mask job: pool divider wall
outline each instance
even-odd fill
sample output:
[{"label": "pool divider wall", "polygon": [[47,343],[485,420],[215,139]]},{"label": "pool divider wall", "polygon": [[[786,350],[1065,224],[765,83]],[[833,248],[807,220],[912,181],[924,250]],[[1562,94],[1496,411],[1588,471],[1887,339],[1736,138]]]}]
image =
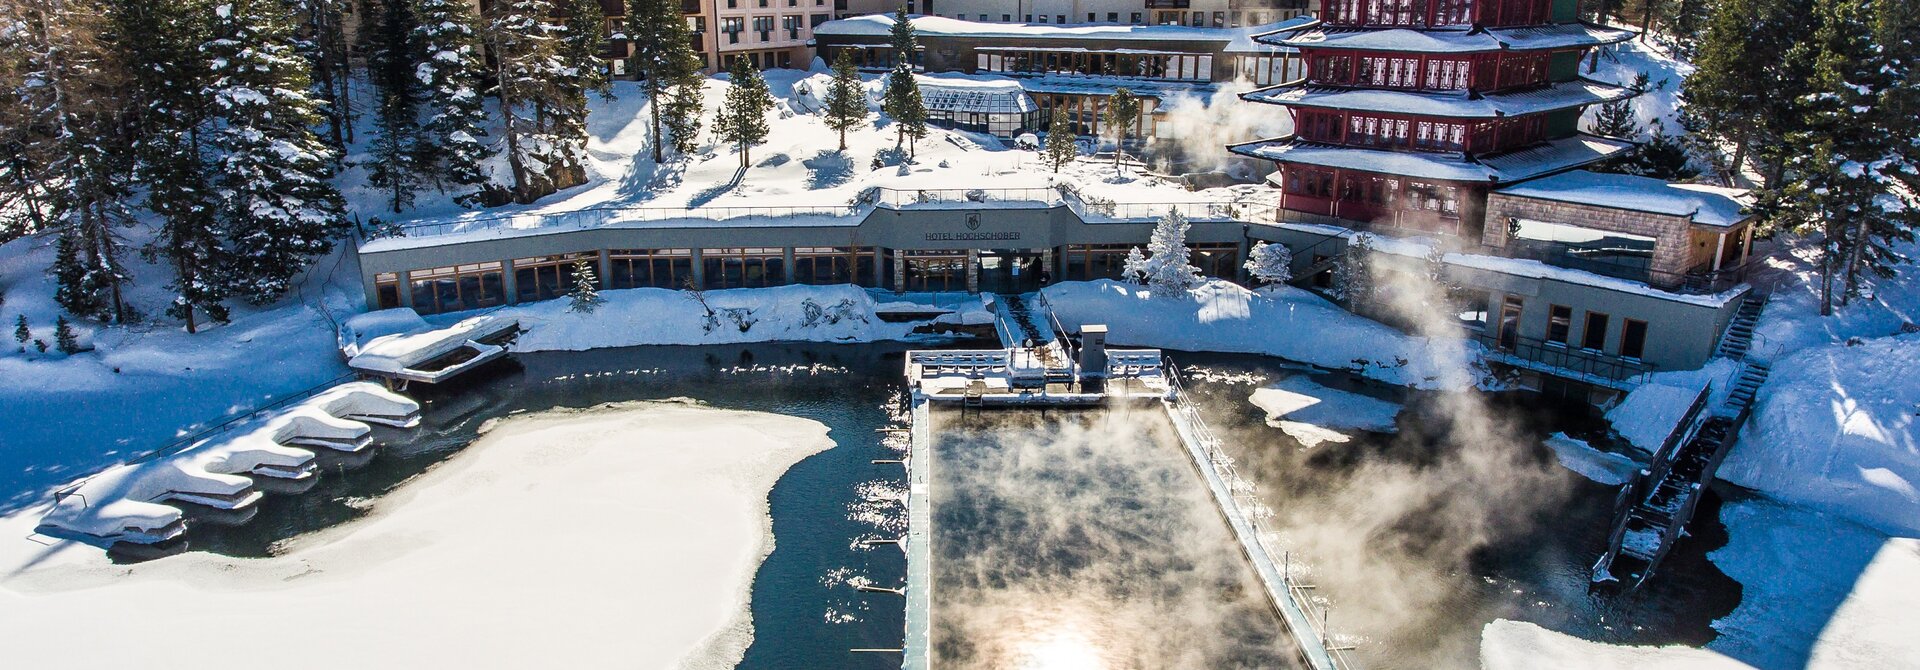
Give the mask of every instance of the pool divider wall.
[{"label": "pool divider wall", "polygon": [[1310,616],[1300,602],[1296,600],[1289,582],[1259,539],[1258,530],[1234,502],[1232,490],[1214,464],[1212,454],[1219,442],[1199,417],[1196,409],[1186,400],[1184,388],[1179,386],[1175,374],[1169,373],[1169,379],[1175,379],[1174,392],[1162,402],[1194,466],[1206,480],[1217,510],[1221,513],[1264,587],[1270,602],[1294,639],[1301,658],[1314,670],[1349,670],[1352,666],[1336,658],[1319,631],[1314,628]]},{"label": "pool divider wall", "polygon": [[929,670],[931,647],[931,501],[929,488],[931,459],[931,402],[916,391],[913,396],[909,451],[907,459],[908,491],[908,526],[904,545],[907,561],[907,576],[903,670]]}]

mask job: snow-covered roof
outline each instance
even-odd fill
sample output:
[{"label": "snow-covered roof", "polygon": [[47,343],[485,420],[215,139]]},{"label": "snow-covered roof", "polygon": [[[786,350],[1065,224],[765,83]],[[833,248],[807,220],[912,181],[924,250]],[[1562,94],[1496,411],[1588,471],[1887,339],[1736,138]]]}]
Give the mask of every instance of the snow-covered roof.
[{"label": "snow-covered roof", "polygon": [[1254,40],[1273,45],[1297,48],[1340,49],[1436,53],[1468,53],[1504,50],[1522,51],[1595,46],[1626,41],[1634,36],[1633,31],[1574,23],[1542,26],[1472,30],[1435,30],[1355,28],[1330,28],[1315,24],[1278,30],[1256,36]]},{"label": "snow-covered roof", "polygon": [[1037,111],[1038,106],[1022,87],[1021,82],[1007,77],[985,77],[958,75],[916,75],[926,108],[931,111],[946,111],[1015,114]]},{"label": "snow-covered roof", "polygon": [[1339,146],[1303,141],[1290,137],[1232,145],[1229,150],[1243,155],[1286,163],[1302,164],[1444,181],[1506,183],[1527,179],[1596,162],[1634,146],[1629,142],[1582,134],[1542,143],[1506,153],[1474,159],[1459,153],[1406,152]]},{"label": "snow-covered roof", "polygon": [[1751,217],[1742,211],[1751,200],[1746,190],[1694,184],[1672,183],[1657,179],[1631,175],[1572,171],[1502,188],[1497,192],[1507,195],[1687,217],[1699,224],[1720,227],[1732,226]]},{"label": "snow-covered roof", "polygon": [[1631,89],[1583,79],[1528,90],[1472,96],[1466,92],[1403,91],[1317,86],[1298,81],[1255,90],[1240,96],[1247,101],[1293,106],[1459,118],[1486,118],[1531,114],[1626,99],[1637,94]]},{"label": "snow-covered roof", "polygon": [[[1039,24],[980,22],[934,16],[914,16],[909,19],[917,35],[931,37],[1020,38],[1055,40],[1085,40],[1120,43],[1140,41],[1224,42],[1222,51],[1263,53],[1287,49],[1279,45],[1255,41],[1255,35],[1293,28],[1310,23],[1311,19],[1300,17],[1273,24],[1236,28],[1216,28],[1173,25],[1082,24]],[[813,28],[815,37],[889,37],[894,20],[892,15],[875,14],[829,21]]]}]

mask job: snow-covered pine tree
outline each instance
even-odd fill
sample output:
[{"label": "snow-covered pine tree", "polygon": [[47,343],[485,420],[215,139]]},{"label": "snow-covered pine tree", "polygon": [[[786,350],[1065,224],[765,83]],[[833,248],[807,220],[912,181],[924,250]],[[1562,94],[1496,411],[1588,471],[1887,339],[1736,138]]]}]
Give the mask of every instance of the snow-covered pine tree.
[{"label": "snow-covered pine tree", "polygon": [[161,220],[159,235],[141,253],[148,259],[163,259],[174,275],[168,287],[174,292],[166,314],[184,321],[188,332],[197,332],[199,312],[218,322],[225,322],[229,313],[223,302],[229,295],[229,257],[215,212],[219,195],[214,189],[204,126],[210,101],[204,93],[210,80],[209,63],[201,57],[200,48],[211,37],[210,8],[206,0],[116,0],[107,7],[117,35],[140,35],[139,39],[121,40],[119,49],[130,77],[128,113],[135,120],[132,141],[136,157],[135,176],[146,189],[145,207]]},{"label": "snow-covered pine tree", "polygon": [[26,344],[31,340],[31,331],[24,314],[17,315],[16,324],[13,335],[18,345],[19,352],[25,353]]},{"label": "snow-covered pine tree", "polygon": [[1334,266],[1332,293],[1336,299],[1346,302],[1351,306],[1364,305],[1374,297],[1375,287],[1372,264],[1373,249],[1371,234],[1361,233],[1350,238],[1346,247]]},{"label": "snow-covered pine tree", "polygon": [[1121,157],[1124,152],[1124,146],[1141,114],[1141,104],[1139,98],[1125,87],[1120,87],[1107,97],[1104,121],[1107,126],[1107,134],[1113,138],[1115,146],[1114,164],[1116,176],[1120,174],[1121,164]]},{"label": "snow-covered pine tree", "polygon": [[320,102],[327,122],[327,133],[322,137],[337,151],[344,151],[346,144],[353,141],[352,110],[349,81],[352,75],[347,38],[344,28],[349,0],[290,0],[295,16],[296,52],[308,62],[313,95]]},{"label": "snow-covered pine tree", "polygon": [[[701,110],[698,57],[692,50],[687,26],[679,3],[672,0],[630,0],[625,32],[632,47],[631,70],[640,77],[639,84],[648,97],[653,157],[656,163],[663,161],[670,132],[677,152],[685,154],[693,147],[691,137],[697,135],[699,114]],[[682,142],[682,130],[691,128],[686,142]],[[692,95],[691,106],[679,98]],[[691,78],[693,86],[684,85]]]},{"label": "snow-covered pine tree", "polygon": [[1920,90],[1913,87],[1913,59],[1920,57],[1914,34],[1920,31],[1920,12],[1902,0],[1819,0],[1816,13],[1819,24],[1812,39],[1795,48],[1794,57],[1812,64],[1808,92],[1801,107],[1800,130],[1787,136],[1797,150],[1788,161],[1786,182],[1780,192],[1763,195],[1764,200],[1778,205],[1781,220],[1802,230],[1821,233],[1823,240],[1821,289],[1823,316],[1860,290],[1862,274],[1891,276],[1893,266],[1905,260],[1897,243],[1911,241],[1920,222],[1920,165],[1916,165],[1914,110],[1920,109]]},{"label": "snow-covered pine tree", "polygon": [[[1808,20],[1814,0],[1716,0],[1709,21],[1698,43],[1694,74],[1688,75],[1681,88],[1682,122],[1699,155],[1713,164],[1723,184],[1732,185],[1735,174],[1746,170],[1748,160],[1757,148],[1767,166],[1762,175],[1772,179],[1787,156],[1772,147],[1784,147],[1783,139],[1797,121],[1796,96],[1783,92],[1800,90],[1804,85],[1802,67],[1786,56],[1793,46],[1806,38],[1815,22]],[[1725,147],[1732,147],[1732,156],[1723,155]]]},{"label": "snow-covered pine tree", "polygon": [[749,147],[766,139],[769,130],[765,117],[773,102],[764,80],[745,58],[736,58],[729,72],[729,87],[715,125],[715,133],[724,141],[735,145],[740,156],[740,166],[743,171],[750,165]]},{"label": "snow-covered pine tree", "polygon": [[483,35],[494,64],[495,95],[499,105],[505,152],[513,182],[511,190],[515,202],[527,203],[584,179],[583,157],[585,144],[584,109],[575,106],[584,104],[584,94],[576,89],[572,71],[561,55],[562,43],[556,34],[565,30],[544,21],[554,10],[551,0],[503,0],[493,3],[486,14]]},{"label": "snow-covered pine tree", "polygon": [[1634,152],[1624,160],[1616,171],[1670,181],[1684,181],[1697,176],[1699,171],[1691,166],[1692,154],[1682,142],[1666,132],[1662,124],[1654,124],[1651,136]]},{"label": "snow-covered pine tree", "polygon": [[[475,17],[465,0],[418,0],[416,6],[419,20],[412,39],[420,54],[414,74],[422,88],[422,102],[426,110],[426,120],[421,126],[414,162],[431,175],[444,175],[451,183],[468,189],[488,184],[489,176],[484,164],[494,152],[484,139],[487,119],[482,92],[485,69]],[[457,199],[470,204],[479,194],[468,193]]]},{"label": "snow-covered pine tree", "polygon": [[1625,139],[1632,139],[1638,135],[1639,129],[1632,99],[1624,99],[1602,105],[1597,112],[1590,131],[1597,135]]},{"label": "snow-covered pine tree", "polygon": [[1170,209],[1156,224],[1150,238],[1146,258],[1140,258],[1135,252],[1138,248],[1130,250],[1124,269],[1125,274],[1137,277],[1150,288],[1154,297],[1185,296],[1202,282],[1200,270],[1191,264],[1191,252],[1186,243],[1186,235],[1191,223],[1176,209]]},{"label": "snow-covered pine tree", "polygon": [[286,5],[276,0],[232,0],[215,8],[214,38],[203,48],[213,77],[205,95],[211,96],[212,145],[218,152],[218,186],[221,198],[216,211],[235,257],[231,267],[236,293],[259,305],[279,297],[311,258],[331,251],[333,237],[345,227],[342,198],[330,181],[333,152],[311,130],[320,123],[318,102],[310,95],[307,64],[294,53],[291,18]]},{"label": "snow-covered pine tree", "polygon": [[71,355],[79,352],[80,348],[77,335],[74,330],[70,321],[63,314],[57,316],[55,334],[55,344],[58,351],[65,355]]},{"label": "snow-covered pine tree", "polygon": [[[918,56],[919,49],[916,34],[903,4],[895,13],[890,31],[890,40],[894,57],[893,67],[889,74],[883,97],[883,111],[895,122],[897,131],[896,151],[906,144],[907,138],[919,139],[927,134],[926,120],[928,116],[922,95],[915,80],[913,62]],[[910,157],[913,147],[908,147]]]},{"label": "snow-covered pine tree", "polygon": [[53,184],[41,180],[46,147],[43,130],[32,121],[39,111],[30,98],[22,95],[32,64],[24,57],[28,52],[26,19],[21,6],[9,3],[0,7],[0,244],[48,228],[47,209]]},{"label": "snow-covered pine tree", "polygon": [[1072,131],[1071,122],[1064,108],[1056,106],[1049,123],[1043,151],[1044,160],[1051,166],[1053,172],[1058,173],[1059,168],[1077,158],[1079,150],[1075,135]]},{"label": "snow-covered pine tree", "polygon": [[578,260],[573,265],[574,282],[569,291],[569,311],[577,313],[591,313],[606,300],[599,294],[599,282],[592,263],[585,260]]},{"label": "snow-covered pine tree", "polygon": [[373,14],[364,30],[367,44],[364,52],[368,77],[375,90],[375,132],[367,165],[369,184],[384,190],[389,209],[396,214],[412,206],[415,192],[425,180],[426,170],[414,161],[420,157],[419,105],[422,94],[415,66],[420,58],[414,36],[419,24],[412,0],[367,0]]},{"label": "snow-covered pine tree", "polygon": [[839,150],[843,152],[847,149],[846,136],[848,130],[859,127],[866,122],[869,112],[868,101],[863,84],[853,64],[849,51],[842,49],[833,63],[833,79],[828,88],[825,101],[825,120],[828,127],[838,133]]},{"label": "snow-covered pine tree", "polygon": [[1140,247],[1130,247],[1123,263],[1121,276],[1129,282],[1144,284],[1146,277],[1147,257]]},{"label": "snow-covered pine tree", "polygon": [[584,95],[590,90],[605,98],[612,98],[611,79],[607,64],[600,56],[607,50],[607,22],[599,0],[560,0],[564,30],[560,52],[562,59],[573,75],[570,87],[583,98],[581,102],[584,111]]},{"label": "snow-covered pine tree", "polygon": [[1250,250],[1249,257],[1244,266],[1252,277],[1266,285],[1278,285],[1288,283],[1292,278],[1292,256],[1286,245],[1275,243],[1259,242]]}]

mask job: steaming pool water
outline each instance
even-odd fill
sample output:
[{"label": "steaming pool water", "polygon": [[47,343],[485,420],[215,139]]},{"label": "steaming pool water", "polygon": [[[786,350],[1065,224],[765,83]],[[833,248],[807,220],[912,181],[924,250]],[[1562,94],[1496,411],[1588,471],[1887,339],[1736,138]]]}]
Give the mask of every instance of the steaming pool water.
[{"label": "steaming pool water", "polygon": [[[1288,529],[1283,539],[1332,603],[1332,627],[1356,643],[1363,666],[1385,668],[1476,667],[1480,628],[1496,617],[1526,620],[1596,640],[1701,644],[1715,635],[1707,624],[1737,604],[1739,588],[1705,561],[1703,553],[1725,541],[1709,508],[1651,585],[1632,596],[1588,595],[1585,568],[1599,551],[1614,491],[1559,469],[1537,439],[1552,431],[1579,430],[1592,420],[1527,397],[1494,400],[1495,410],[1513,416],[1513,445],[1455,444],[1457,436],[1421,427],[1441,424],[1445,406],[1424,395],[1378,390],[1338,375],[1315,375],[1320,384],[1407,402],[1398,436],[1361,435],[1352,442],[1303,449],[1247,400],[1252,389],[1296,372],[1284,362],[1264,357],[1173,353],[1174,360],[1201,373],[1189,377],[1194,398]],[[1285,638],[1191,468],[1169,444],[1158,408],[937,416],[935,650],[940,667],[1191,667],[1285,667]],[[879,430],[899,423],[901,353],[916,346],[785,344],[638,348],[527,354],[446,388],[420,391],[426,420],[416,429],[378,433],[385,446],[367,463],[339,463],[308,493],[269,496],[251,522],[234,528],[200,524],[189,533],[192,549],[244,556],[268,556],[280,540],[363,515],[357,500],[378,496],[472,443],[482,422],[511,414],[623,401],[685,397],[721,408],[786,414],[823,422],[836,446],[799,462],[769,494],[775,549],[759,567],[751,592],[754,636],[741,668],[898,668],[898,655],[848,651],[901,645],[902,599],[856,586],[902,587],[906,560],[896,548],[860,540],[899,537],[905,522],[902,469],[870,462],[900,455]],[[657,551],[671,541],[614,537],[608,551]],[[1477,452],[1520,454],[1491,468],[1458,466]],[[1494,494],[1524,484],[1523,496]]]}]

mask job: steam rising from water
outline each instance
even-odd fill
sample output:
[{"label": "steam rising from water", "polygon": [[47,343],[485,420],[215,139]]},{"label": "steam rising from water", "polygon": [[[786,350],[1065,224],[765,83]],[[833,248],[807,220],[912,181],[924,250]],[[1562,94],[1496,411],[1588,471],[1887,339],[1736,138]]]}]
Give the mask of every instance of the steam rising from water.
[{"label": "steam rising from water", "polygon": [[939,415],[933,468],[935,650],[942,668],[1215,668],[1288,666],[1293,653],[1255,580],[1158,406],[1106,411],[997,411],[958,417]]},{"label": "steam rising from water", "polygon": [[[1514,417],[1504,416],[1478,391],[1458,391],[1432,395],[1401,417],[1401,432],[1382,448],[1370,452],[1349,446],[1316,453],[1311,458],[1343,461],[1333,466],[1306,469],[1276,445],[1232,444],[1245,461],[1265,461],[1253,468],[1284,532],[1281,544],[1309,563],[1323,567],[1306,578],[1346,597],[1336,600],[1331,618],[1335,631],[1365,630],[1378,636],[1369,665],[1412,668],[1477,667],[1477,636],[1444,638],[1439,645],[1421,632],[1484,613],[1461,611],[1468,605],[1457,600],[1472,585],[1475,556],[1492,544],[1527,533],[1547,513],[1566,504],[1572,479],[1542,455],[1538,443]],[[1433,338],[1458,337],[1458,328],[1434,282],[1379,270],[1382,306],[1419,334]],[[1424,355],[1462,361],[1458,348],[1435,345]]]},{"label": "steam rising from water", "polygon": [[1231,156],[1225,148],[1226,144],[1283,136],[1292,131],[1291,115],[1281,108],[1240,100],[1239,95],[1256,88],[1244,79],[1222,84],[1211,94],[1204,97],[1185,93],[1176,95],[1164,101],[1161,109],[1164,113],[1158,127],[1161,138],[1171,138],[1192,162],[1188,171],[1224,170]]}]

